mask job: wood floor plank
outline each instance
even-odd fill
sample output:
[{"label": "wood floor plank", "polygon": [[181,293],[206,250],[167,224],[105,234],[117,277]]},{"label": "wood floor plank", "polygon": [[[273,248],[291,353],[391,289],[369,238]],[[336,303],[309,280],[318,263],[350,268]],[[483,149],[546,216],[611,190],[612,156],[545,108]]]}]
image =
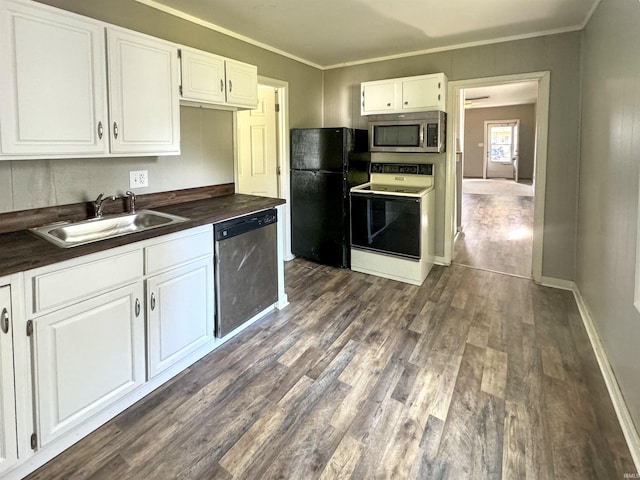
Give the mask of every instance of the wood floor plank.
[{"label": "wood floor plank", "polygon": [[499,479],[619,478],[635,469],[572,295],[534,284],[531,280],[461,266],[435,267],[421,288],[296,259],[286,265],[286,286],[291,304],[286,309],[270,314],[29,476],[28,480],[111,478],[133,479],[219,479],[223,480],[347,478],[456,479],[476,478]]}]

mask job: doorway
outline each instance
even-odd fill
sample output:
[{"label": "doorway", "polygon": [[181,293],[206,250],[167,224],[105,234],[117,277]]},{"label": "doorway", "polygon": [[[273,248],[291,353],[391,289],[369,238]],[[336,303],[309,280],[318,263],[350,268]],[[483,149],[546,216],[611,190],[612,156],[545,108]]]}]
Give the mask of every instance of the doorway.
[{"label": "doorway", "polygon": [[[454,261],[456,239],[471,233],[464,225],[464,215],[471,215],[463,209],[464,172],[470,168],[475,168],[474,181],[493,176],[504,178],[489,181],[515,184],[516,175],[519,181],[518,186],[524,183],[535,196],[524,195],[518,198],[514,205],[504,205],[499,208],[511,222],[519,215],[521,219],[525,217],[522,204],[530,206],[531,225],[529,231],[521,225],[508,235],[510,245],[514,245],[522,236],[531,235],[530,254],[524,274],[522,270],[505,272],[530,277],[539,282],[542,277],[542,243],[544,223],[544,199],[548,122],[549,88],[549,72],[535,72],[535,73],[456,81],[449,83],[449,94],[457,108],[449,116],[449,145],[456,145],[455,151],[447,153],[447,191],[445,209],[445,260]],[[496,175],[487,162],[491,155],[491,142],[481,125],[478,139],[469,146],[465,137],[465,124],[469,121],[465,114],[471,102],[475,108],[480,108],[478,101],[487,99],[488,95],[478,95],[478,88],[500,87],[515,90],[528,83],[534,85],[536,94],[532,139],[532,160],[529,166],[524,165],[521,148],[513,148],[516,136],[522,148],[522,122],[518,125],[509,127],[511,145],[507,151],[505,139],[497,139],[496,145],[502,144],[502,152],[496,151],[498,162],[504,170]],[[500,245],[492,235],[484,231],[484,239],[493,242],[488,250],[498,259],[505,259],[510,254],[500,255],[506,243]],[[495,122],[511,123],[503,119],[518,119],[518,117],[504,116],[485,119]],[[485,220],[485,226],[491,223],[486,220],[493,219],[497,212],[492,212],[485,206],[482,213],[489,215]],[[529,185],[520,177],[523,169],[528,170]],[[479,160],[474,164],[466,165],[472,154],[476,154]],[[492,208],[496,206],[497,194],[491,197]],[[473,253],[479,249],[475,245],[468,250]],[[485,264],[478,268],[493,269]],[[502,268],[498,262],[496,272]],[[511,259],[511,264],[519,261]],[[511,162],[506,161],[510,154]]]},{"label": "doorway", "polygon": [[288,82],[270,78],[258,76],[258,105],[257,109],[234,112],[234,134],[235,178],[236,192],[262,196],[284,198],[287,203],[281,207],[282,214],[278,221],[282,224],[284,240],[284,260],[294,259],[291,253],[289,166],[289,147]]},{"label": "doorway", "polygon": [[485,178],[497,178],[512,179],[517,183],[519,178],[518,173],[519,139],[519,133],[520,119],[514,120],[490,121],[484,120],[484,137],[485,141],[484,154],[485,161],[484,166]]}]

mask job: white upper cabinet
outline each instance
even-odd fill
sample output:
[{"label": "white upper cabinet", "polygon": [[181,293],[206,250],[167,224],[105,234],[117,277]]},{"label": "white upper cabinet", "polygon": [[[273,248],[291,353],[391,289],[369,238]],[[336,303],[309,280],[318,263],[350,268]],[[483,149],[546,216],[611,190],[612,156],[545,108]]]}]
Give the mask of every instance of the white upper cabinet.
[{"label": "white upper cabinet", "polygon": [[361,87],[361,115],[413,112],[438,110],[446,111],[446,99],[447,77],[442,73],[424,75],[368,82],[362,82]]},{"label": "white upper cabinet", "polygon": [[0,1],[0,113],[1,141],[0,150],[2,154],[94,154],[108,152],[107,128],[104,27],[100,24],[80,16],[43,7],[36,3]]},{"label": "white upper cabinet", "polygon": [[178,50],[175,45],[135,32],[109,27],[107,31],[108,45],[108,62],[111,145],[111,151],[118,154],[163,153],[180,153],[180,140]]},{"label": "white upper cabinet", "polygon": [[257,67],[252,65],[232,60],[206,52],[189,48],[181,48],[181,72],[182,76],[181,93],[183,100],[195,102],[215,104],[223,107],[244,108],[256,108],[258,104],[257,87]]},{"label": "white upper cabinet", "polygon": [[381,81],[366,82],[362,83],[361,92],[362,101],[361,102],[361,109],[362,115],[373,113],[390,113],[398,109],[399,83],[394,80],[383,80]]},{"label": "white upper cabinet", "polygon": [[445,111],[446,81],[444,74],[436,74],[405,78],[401,81],[402,91],[402,103],[401,107],[403,111],[414,111],[418,110],[422,111],[437,110]]},{"label": "white upper cabinet", "polygon": [[231,105],[246,107],[256,108],[258,103],[257,92],[257,67],[244,63],[227,59],[225,62],[226,67],[227,87],[227,103]]},{"label": "white upper cabinet", "polygon": [[225,62],[224,58],[209,53],[187,48],[181,49],[181,91],[182,99],[192,101],[198,101],[214,103],[223,103],[226,101],[225,90]]}]

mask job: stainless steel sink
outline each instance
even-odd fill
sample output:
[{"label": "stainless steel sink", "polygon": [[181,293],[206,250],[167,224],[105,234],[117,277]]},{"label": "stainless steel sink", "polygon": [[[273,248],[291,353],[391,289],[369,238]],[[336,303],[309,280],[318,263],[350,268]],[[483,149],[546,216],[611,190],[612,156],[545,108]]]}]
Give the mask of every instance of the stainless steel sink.
[{"label": "stainless steel sink", "polygon": [[187,218],[149,210],[141,210],[133,214],[111,215],[78,222],[61,222],[30,229],[35,234],[62,248],[67,248],[147,230],[176,223],[187,221]]}]

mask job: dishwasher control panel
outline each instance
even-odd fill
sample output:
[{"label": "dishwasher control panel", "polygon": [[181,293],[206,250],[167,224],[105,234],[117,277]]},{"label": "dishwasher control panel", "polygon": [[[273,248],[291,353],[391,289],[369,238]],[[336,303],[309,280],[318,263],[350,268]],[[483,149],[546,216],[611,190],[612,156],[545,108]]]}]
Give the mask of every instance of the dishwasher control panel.
[{"label": "dishwasher control panel", "polygon": [[214,225],[214,235],[216,241],[224,240],[262,227],[277,222],[277,210],[274,208],[239,217],[215,224]]}]

